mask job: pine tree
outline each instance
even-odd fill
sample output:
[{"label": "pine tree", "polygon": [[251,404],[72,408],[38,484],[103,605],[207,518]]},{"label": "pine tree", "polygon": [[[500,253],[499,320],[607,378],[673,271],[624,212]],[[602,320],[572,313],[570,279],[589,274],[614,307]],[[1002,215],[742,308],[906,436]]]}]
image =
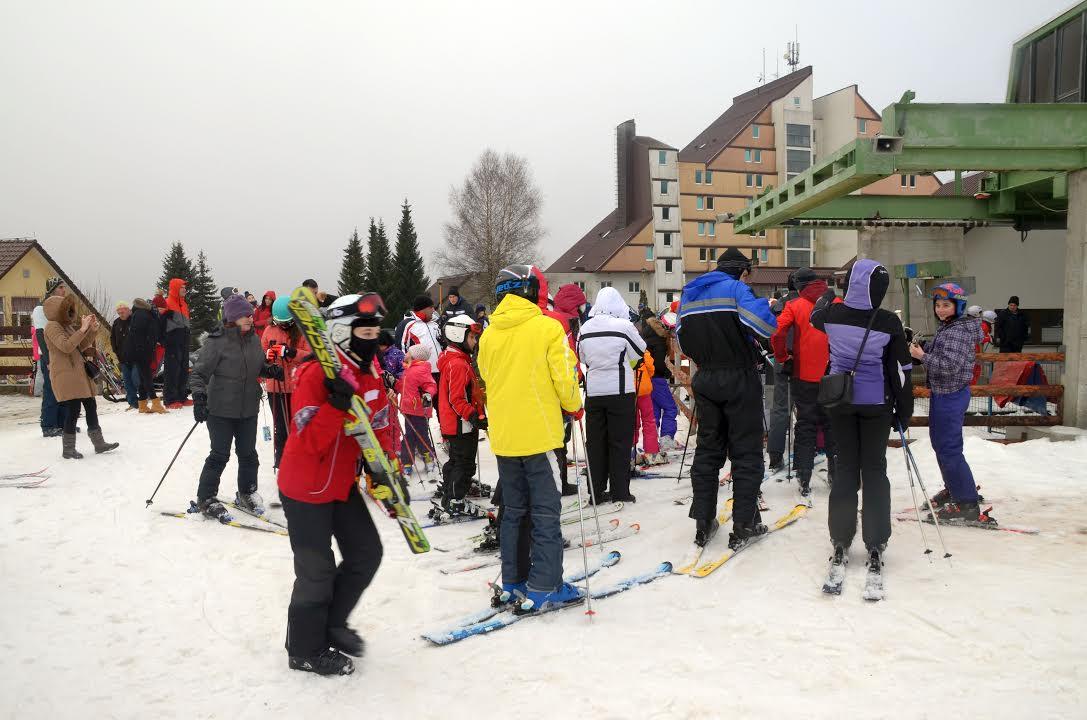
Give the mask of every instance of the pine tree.
[{"label": "pine tree", "polygon": [[158,287],[165,295],[169,288],[169,281],[174,278],[182,278],[187,285],[191,285],[194,273],[194,268],[191,260],[187,257],[184,247],[181,242],[174,242],[163,261],[163,271],[158,281]]},{"label": "pine tree", "polygon": [[383,221],[380,219],[376,227],[371,217],[368,257],[366,261],[366,283],[365,290],[379,293],[383,299],[389,297],[394,281],[390,246]]},{"label": "pine tree", "polygon": [[362,292],[366,282],[366,260],[361,242],[356,228],[343,252],[343,259],[338,284],[339,295]]},{"label": "pine tree", "polygon": [[204,251],[200,250],[197,257],[192,279],[187,289],[186,299],[190,307],[191,341],[195,347],[203,333],[210,331],[217,322],[219,303],[220,299]]},{"label": "pine tree", "polygon": [[397,241],[392,263],[395,286],[390,293],[391,297],[386,298],[390,317],[398,321],[411,306],[412,301],[419,295],[425,293],[430,283],[430,279],[425,273],[425,266],[419,250],[417,235],[411,215],[411,208],[406,198],[402,207],[402,216],[397,229]]}]

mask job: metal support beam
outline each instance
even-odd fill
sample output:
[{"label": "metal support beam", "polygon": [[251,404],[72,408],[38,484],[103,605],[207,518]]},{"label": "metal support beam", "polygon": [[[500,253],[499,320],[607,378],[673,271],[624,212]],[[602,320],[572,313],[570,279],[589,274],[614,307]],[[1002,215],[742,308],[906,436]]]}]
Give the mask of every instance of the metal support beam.
[{"label": "metal support beam", "polygon": [[830,201],[820,206],[797,215],[796,220],[855,219],[876,219],[891,220],[906,219],[991,221],[998,219],[989,212],[988,201],[966,196],[918,197],[908,196],[847,195]]}]

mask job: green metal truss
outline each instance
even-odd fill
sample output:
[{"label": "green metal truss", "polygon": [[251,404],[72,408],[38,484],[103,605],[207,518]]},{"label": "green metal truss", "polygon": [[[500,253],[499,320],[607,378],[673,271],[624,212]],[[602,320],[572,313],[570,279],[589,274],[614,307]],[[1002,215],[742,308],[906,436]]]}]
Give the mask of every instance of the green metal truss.
[{"label": "green metal truss", "polygon": [[[971,213],[963,218],[1016,220],[1063,209],[1046,201],[1065,196],[1063,172],[1087,167],[1087,104],[912,104],[913,92],[906,92],[901,101],[888,106],[883,113],[883,136],[856,140],[818,162],[780,188],[768,188],[734,218],[734,232],[750,233],[787,224],[799,217],[822,218],[825,214],[813,210],[882,178],[899,173],[917,173],[956,170],[992,171],[999,174],[987,181],[986,189],[992,196],[984,207],[964,202],[960,211]],[[885,205],[913,213],[908,217],[947,218],[956,205],[942,201],[963,199],[922,197],[917,204]],[[849,199],[826,212],[847,213],[851,205],[858,209],[850,217],[861,220],[871,216],[872,208],[866,201]]]}]

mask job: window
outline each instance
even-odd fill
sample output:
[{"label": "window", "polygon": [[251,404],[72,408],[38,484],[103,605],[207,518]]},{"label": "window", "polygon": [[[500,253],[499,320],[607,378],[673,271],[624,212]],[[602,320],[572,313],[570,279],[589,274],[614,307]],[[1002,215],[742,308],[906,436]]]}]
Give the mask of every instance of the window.
[{"label": "window", "polygon": [[1052,33],[1037,41],[1035,48],[1034,70],[1033,77],[1034,103],[1048,103],[1054,100],[1055,61],[1054,63],[1056,33]]},{"label": "window", "polygon": [[660,180],[660,190],[661,194],[667,194],[669,186],[669,180]]},{"label": "window", "polygon": [[809,125],[793,124],[786,124],[786,146],[810,148],[811,142],[811,129]]},{"label": "window", "polygon": [[674,301],[674,292],[670,291],[665,293],[666,303],[670,303]]},{"label": "window", "polygon": [[712,221],[708,223],[709,233],[708,233],[710,237],[715,237],[716,234],[715,231],[716,222]]},{"label": "window", "polygon": [[703,181],[703,170],[695,170],[695,183],[700,185]]},{"label": "window", "polygon": [[610,281],[601,281],[600,284],[601,289],[609,287],[612,287],[612,282]]},{"label": "window", "polygon": [[911,189],[915,188],[916,186],[916,175],[911,174],[909,177],[909,185]]},{"label": "window", "polygon": [[654,260],[654,249],[651,245],[646,247],[646,260]]},{"label": "window", "polygon": [[811,164],[811,152],[808,150],[801,150],[787,149],[787,172],[799,173],[809,168]]},{"label": "window", "polygon": [[703,221],[699,221],[697,224],[697,235],[701,236],[705,235],[705,229],[706,223]]},{"label": "window", "polygon": [[858,118],[857,122],[858,128],[858,134],[866,134],[866,123],[867,123],[866,119]]},{"label": "window", "polygon": [[748,163],[752,162],[752,151],[749,149],[745,149],[744,154],[744,161]]},{"label": "window", "polygon": [[673,273],[673,259],[669,258],[664,260],[665,266],[665,273]]},{"label": "window", "polygon": [[640,292],[640,282],[636,281],[629,281],[628,284],[628,292],[632,293],[636,293]]},{"label": "window", "polygon": [[704,196],[696,196],[696,210],[704,210]]},{"label": "window", "polygon": [[800,107],[800,100],[799,96],[793,96],[792,101],[793,99],[793,105],[798,107],[799,105]]},{"label": "window", "polygon": [[[0,296],[0,326],[6,325],[5,319],[6,317],[5,313],[4,298]],[[0,341],[3,341],[3,336],[0,336]]]},{"label": "window", "polygon": [[901,188],[907,188],[907,176],[903,174],[904,175],[900,175],[900,184]]},{"label": "window", "polygon": [[662,242],[663,246],[668,247],[672,246],[672,232],[666,232],[662,234]]},{"label": "window", "polygon": [[754,159],[754,163],[762,163],[762,152],[760,149],[756,149],[753,151]]},{"label": "window", "polygon": [[752,128],[752,138],[754,139],[758,139],[759,137],[760,129],[758,125],[753,125]]},{"label": "window", "polygon": [[763,248],[758,250],[758,255],[760,263],[768,262],[768,249]]},{"label": "window", "polygon": [[791,228],[786,230],[786,265],[792,267],[803,267],[812,265],[812,252],[811,231]]},{"label": "window", "polygon": [[705,206],[707,210],[714,210],[714,196],[707,196],[705,199]]},{"label": "window", "polygon": [[699,248],[699,261],[706,261],[708,258],[708,248]]},{"label": "window", "polygon": [[753,187],[753,174],[747,173],[745,177],[745,187]]},{"label": "window", "polygon": [[28,269],[23,269],[22,274],[23,279],[28,279],[30,276],[30,270]]},{"label": "window", "polygon": [[1083,65],[1080,59],[1080,49],[1083,44],[1082,29],[1084,18],[1083,14],[1079,16],[1059,29],[1060,38],[1057,62],[1057,92],[1056,101],[1061,102],[1080,102],[1081,76]]},{"label": "window", "polygon": [[658,150],[658,164],[663,165],[667,164],[667,154],[665,150]]},{"label": "window", "polygon": [[662,220],[670,220],[670,206],[665,206],[661,208]]},{"label": "window", "polygon": [[757,187],[763,187],[763,175],[761,174],[756,174],[755,177],[755,182]]},{"label": "window", "polygon": [[713,171],[708,169],[705,173],[705,184],[712,184],[713,180]]},{"label": "window", "polygon": [[576,284],[580,289],[584,292],[586,288],[585,282],[583,281],[577,281]]}]

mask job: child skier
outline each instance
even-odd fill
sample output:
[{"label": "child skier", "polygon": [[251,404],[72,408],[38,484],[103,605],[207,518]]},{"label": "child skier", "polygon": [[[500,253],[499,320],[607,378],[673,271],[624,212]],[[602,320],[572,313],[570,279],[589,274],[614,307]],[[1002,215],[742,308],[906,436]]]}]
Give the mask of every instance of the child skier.
[{"label": "child skier", "polygon": [[648,466],[664,464],[667,460],[665,455],[661,450],[654,414],[655,410],[653,400],[655,364],[652,352],[647,349],[643,355],[643,363],[636,372],[637,396],[635,430],[635,445],[641,433],[643,454],[638,459],[638,464]]},{"label": "child skier", "polygon": [[[382,543],[365,504],[355,475],[361,452],[357,442],[343,433],[353,394],[365,399],[371,414],[370,423],[385,454],[393,453],[388,418],[389,406],[376,360],[377,334],[386,309],[377,293],[338,297],[328,309],[330,335],[342,365],[338,378],[327,379],[320,364],[308,359],[297,368],[289,434],[277,478],[283,509],[289,525],[296,577],[290,602],[286,644],[290,668],[325,675],[345,675],[353,672],[353,662],[347,655],[362,656],[364,641],[347,624],[348,617],[374,576],[382,559]],[[331,537],[335,537],[343,561],[337,566],[331,546]]]},{"label": "child skier", "polygon": [[283,368],[283,380],[266,379],[264,383],[272,409],[273,423],[274,459],[273,469],[278,469],[288,434],[287,428],[294,382],[293,374],[298,361],[312,352],[305,338],[288,309],[289,297],[276,298],[271,307],[270,320],[260,338],[268,362],[277,363]]},{"label": "child skier", "polygon": [[979,499],[973,475],[963,453],[963,419],[970,400],[970,385],[975,365],[975,349],[983,336],[980,319],[965,314],[967,296],[961,287],[951,282],[936,287],[932,293],[934,313],[939,323],[935,336],[923,345],[910,345],[910,354],[926,367],[927,383],[931,390],[929,421],[929,435],[946,487],[931,499],[940,520],[960,519],[988,522],[989,518],[979,511]]},{"label": "child skier", "polygon": [[403,414],[406,427],[403,445],[401,451],[402,462],[409,467],[414,465],[414,460],[421,456],[425,466],[429,466],[435,453],[431,441],[428,421],[432,414],[433,398],[437,390],[430,362],[431,348],[425,344],[411,345],[407,353],[404,372],[399,384],[400,396],[399,410]]},{"label": "child skier", "polygon": [[449,442],[449,459],[442,468],[443,484],[441,498],[441,507],[452,515],[463,514],[465,510],[465,498],[468,493],[475,470],[480,431],[488,428],[482,392],[470,358],[475,351],[482,327],[468,315],[455,315],[446,321],[442,332],[449,346],[439,358],[438,411],[442,437]]}]

